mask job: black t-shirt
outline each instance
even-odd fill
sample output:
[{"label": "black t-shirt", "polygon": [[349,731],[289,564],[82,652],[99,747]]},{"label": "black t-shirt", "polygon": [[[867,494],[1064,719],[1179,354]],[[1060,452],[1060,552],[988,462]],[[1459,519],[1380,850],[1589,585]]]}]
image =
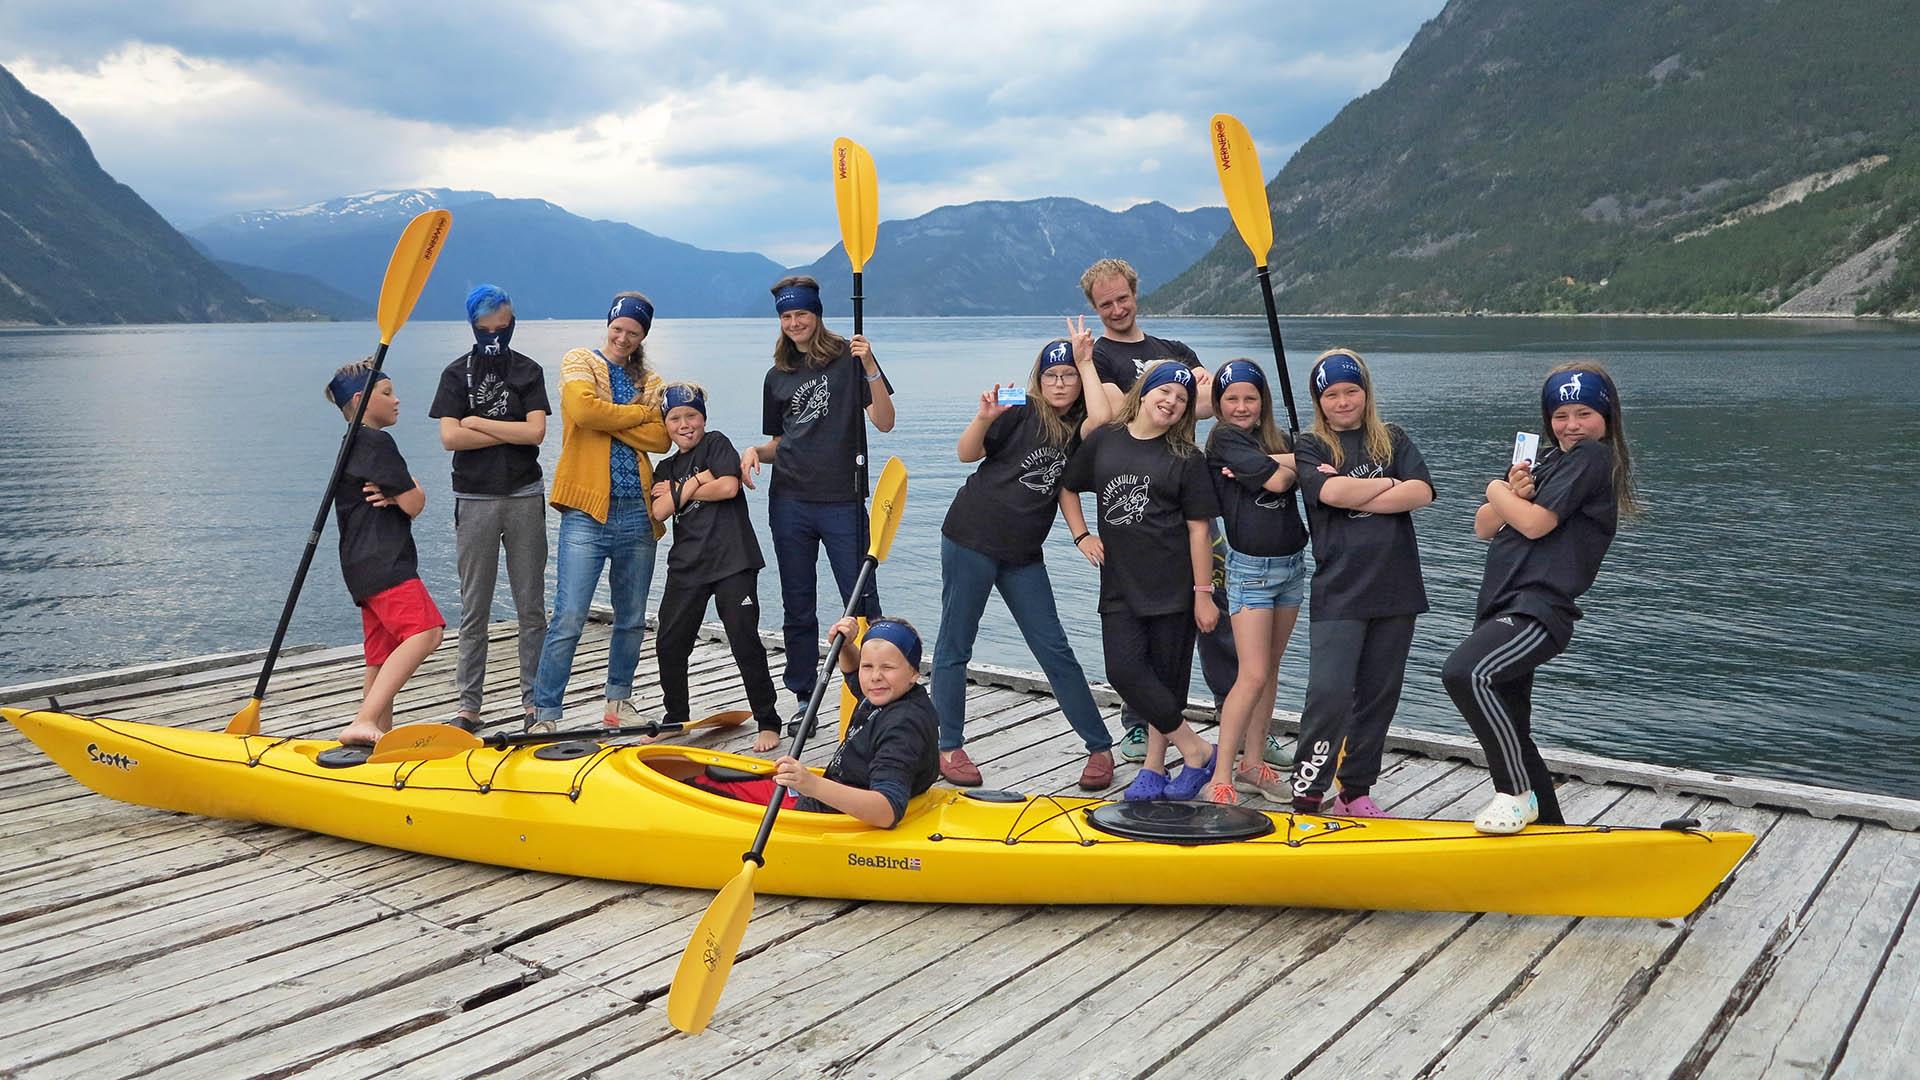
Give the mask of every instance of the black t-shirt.
[{"label": "black t-shirt", "polygon": [[955,543],[1005,563],[1021,565],[1042,561],[1042,548],[1057,513],[1060,482],[1070,458],[1081,442],[1077,429],[1085,414],[1077,408],[1065,418],[1074,432],[1064,448],[1047,443],[1037,409],[1017,405],[991,422],[985,437],[985,458],[954,497],[943,525],[943,535]]},{"label": "black t-shirt", "polygon": [[1179,457],[1169,450],[1163,438],[1136,440],[1124,426],[1110,425],[1094,431],[1071,458],[1062,485],[1071,492],[1096,492],[1098,511],[1094,527],[1104,544],[1106,558],[1101,570],[1100,612],[1128,611],[1138,616],[1155,616],[1190,610],[1195,597],[1187,522],[1211,520],[1219,512],[1202,453]]},{"label": "black t-shirt", "polygon": [[[751,523],[744,489],[731,498],[710,503],[699,499],[680,505],[672,522],[673,541],[668,558],[669,573],[691,585],[704,585],[746,570],[757,570],[765,566]],[[740,476],[740,457],[725,434],[710,429],[690,450],[677,452],[662,461],[655,472],[658,478],[676,486],[703,469],[717,478]]]},{"label": "black t-shirt", "polygon": [[[1225,521],[1227,540],[1233,549],[1245,555],[1270,557],[1295,554],[1304,548],[1308,538],[1298,510],[1294,487],[1282,492],[1267,491],[1263,486],[1280,467],[1263,449],[1250,432],[1219,422],[1210,436],[1207,455],[1210,477]],[[1232,480],[1221,474],[1222,467],[1234,473]]]},{"label": "black t-shirt", "polygon": [[[444,368],[428,417],[462,419],[470,415],[508,422],[523,422],[530,412],[552,413],[540,364],[511,349],[506,356],[479,354],[477,348]],[[452,490],[457,495],[508,496],[542,481],[538,445],[503,444],[453,453]]]},{"label": "black t-shirt", "polygon": [[[925,687],[917,683],[896,700],[878,708],[861,696],[849,721],[847,734],[824,773],[827,779],[853,787],[876,791],[885,795],[895,811],[895,822],[904,813],[908,799],[928,791],[938,777],[938,715]],[[819,812],[838,812],[835,808],[803,796],[795,803],[798,809]],[[859,696],[858,678],[849,678],[846,684]]]},{"label": "black t-shirt", "polygon": [[1532,541],[1508,524],[1493,536],[1477,604],[1478,621],[1514,612],[1536,619],[1564,649],[1572,634],[1574,621],[1583,614],[1573,601],[1590,588],[1617,528],[1618,508],[1612,482],[1612,454],[1607,444],[1582,440],[1569,451],[1546,450],[1533,469],[1536,485],[1534,504],[1554,512],[1560,521],[1552,532]]},{"label": "black t-shirt", "polygon": [[[1367,619],[1420,614],[1428,609],[1411,513],[1377,514],[1324,505],[1319,498],[1321,487],[1331,477],[1316,470],[1318,465],[1331,462],[1331,454],[1318,437],[1302,432],[1295,444],[1298,484],[1311,524],[1315,565],[1309,609],[1311,619]],[[1423,457],[1399,427],[1390,424],[1392,463],[1384,468],[1367,456],[1361,430],[1338,432],[1345,463],[1337,475],[1367,478],[1389,477],[1432,483]]]},{"label": "black t-shirt", "polygon": [[354,602],[359,606],[380,592],[418,576],[416,551],[411,532],[411,518],[398,506],[376,507],[366,502],[362,484],[371,481],[389,498],[410,491],[416,484],[394,440],[387,431],[362,426],[333,496],[339,535],[339,550],[343,577]]},{"label": "black t-shirt", "polygon": [[768,495],[821,503],[860,502],[867,496],[867,467],[863,459],[865,412],[873,397],[861,363],[845,350],[824,368],[802,366],[792,371],[768,370],[763,386],[763,433],[781,439],[774,461]]},{"label": "black t-shirt", "polygon": [[1176,359],[1186,363],[1190,369],[1201,367],[1200,361],[1194,351],[1182,342],[1147,335],[1141,342],[1121,342],[1103,336],[1095,340],[1093,357],[1095,370],[1101,382],[1114,384],[1123,392],[1129,391],[1135,381],[1148,365],[1162,359]]}]

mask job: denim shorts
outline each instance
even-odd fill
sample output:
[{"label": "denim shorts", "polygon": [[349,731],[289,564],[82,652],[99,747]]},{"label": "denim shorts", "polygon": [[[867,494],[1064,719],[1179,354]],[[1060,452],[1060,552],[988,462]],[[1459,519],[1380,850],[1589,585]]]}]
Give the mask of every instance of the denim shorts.
[{"label": "denim shorts", "polygon": [[1227,607],[1229,616],[1247,609],[1299,608],[1304,598],[1306,577],[1304,550],[1290,555],[1266,557],[1241,554],[1229,547],[1226,555]]}]

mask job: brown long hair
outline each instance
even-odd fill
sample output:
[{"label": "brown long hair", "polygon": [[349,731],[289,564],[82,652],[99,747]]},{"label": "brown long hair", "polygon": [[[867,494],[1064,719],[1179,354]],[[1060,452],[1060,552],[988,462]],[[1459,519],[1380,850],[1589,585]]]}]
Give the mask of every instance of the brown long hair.
[{"label": "brown long hair", "polygon": [[[774,348],[773,358],[776,367],[783,372],[794,371],[802,365],[815,369],[824,368],[849,348],[847,339],[829,330],[821,316],[816,315],[817,328],[806,354],[802,355],[783,330],[778,336]],[[806,286],[818,291],[818,282],[810,276],[795,275],[782,278],[773,285],[770,290],[774,295],[791,286]]]},{"label": "brown long hair", "polygon": [[[609,362],[621,364],[634,384],[637,393],[644,397],[648,373],[644,338],[648,335],[644,332],[642,340],[631,353],[619,361],[609,357]],[[615,294],[614,301],[624,298],[632,298],[640,300],[652,307],[652,302],[642,293],[635,291],[626,291]]]},{"label": "brown long hair", "polygon": [[[1365,383],[1366,402],[1361,429],[1364,447],[1369,458],[1384,469],[1391,464],[1393,453],[1391,433],[1379,415],[1373,377],[1365,361],[1358,353],[1346,348],[1334,348],[1323,352],[1314,362],[1315,367],[1329,356],[1343,355],[1354,360],[1359,367]],[[1319,392],[1311,392],[1314,409],[1314,418],[1310,433],[1328,447],[1332,465],[1337,470],[1344,467],[1342,444],[1322,407]],[[1314,380],[1310,373],[1309,388]]]},{"label": "brown long hair", "polygon": [[[1197,412],[1193,388],[1189,385],[1187,406],[1182,416],[1161,436],[1171,453],[1178,457],[1189,457],[1198,452],[1194,437],[1197,424]],[[1126,426],[1142,412],[1143,390],[1151,373],[1165,364],[1178,364],[1185,368],[1183,360],[1163,359],[1149,364],[1137,377],[1122,403],[1113,425]]]},{"label": "brown long hair", "polygon": [[[1582,359],[1559,364],[1548,373],[1548,379],[1561,372],[1576,371],[1595,375],[1605,384],[1608,394],[1607,435],[1601,440],[1610,446],[1613,460],[1611,474],[1613,491],[1620,514],[1629,518],[1643,516],[1644,507],[1639,498],[1632,475],[1631,454],[1625,430],[1621,398],[1612,376],[1598,361]],[[1550,433],[1552,412],[1543,399],[1542,406],[1543,428]]]},{"label": "brown long hair", "polygon": [[1027,386],[1028,405],[1038,419],[1044,441],[1053,448],[1064,449],[1069,446],[1085,416],[1085,397],[1088,389],[1082,384],[1080,391],[1081,396],[1065,410],[1057,410],[1046,400],[1042,390],[1041,377],[1046,354],[1057,344],[1064,343],[1065,339],[1057,339],[1042,347],[1033,364]]}]

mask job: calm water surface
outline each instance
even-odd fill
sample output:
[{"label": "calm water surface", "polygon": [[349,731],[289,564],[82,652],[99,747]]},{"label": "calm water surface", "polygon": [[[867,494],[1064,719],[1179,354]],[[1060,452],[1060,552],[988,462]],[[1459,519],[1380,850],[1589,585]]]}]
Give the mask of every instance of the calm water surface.
[{"label": "calm water surface", "polygon": [[[1551,364],[1581,355],[1604,358],[1621,382],[1647,518],[1624,528],[1609,554],[1568,654],[1545,669],[1536,699],[1542,742],[1614,756],[1920,797],[1920,542],[1920,328],[1826,320],[1287,319],[1285,328],[1296,386],[1316,352],[1338,343],[1361,350],[1377,373],[1384,415],[1408,429],[1431,465],[1440,499],[1416,518],[1433,612],[1420,620],[1399,722],[1464,733],[1437,677],[1440,661],[1468,629],[1484,553],[1469,527],[1485,481],[1503,470],[1515,429],[1538,430],[1537,383]],[[341,424],[320,393],[334,366],[367,352],[377,335],[369,324],[0,331],[0,368],[14,401],[0,480],[0,684],[267,643],[336,447]],[[1020,378],[1059,320],[874,319],[869,332],[897,387],[899,426],[871,440],[876,460],[898,454],[913,472],[906,519],[880,583],[885,607],[931,630],[938,622],[938,532],[951,495],[970,470],[956,461],[952,444],[986,385]],[[387,363],[403,406],[396,438],[430,496],[415,529],[423,575],[451,622],[458,622],[447,459],[425,414],[439,370],[468,342],[465,324],[412,322],[397,339]],[[701,379],[712,393],[712,425],[743,445],[757,433],[759,388],[775,330],[772,320],[661,320],[647,344],[664,374]],[[339,580],[330,523],[289,639],[338,644],[358,641],[358,620]],[[1100,678],[1094,577],[1057,524],[1047,558],[1081,662]],[[1271,361],[1261,321],[1158,319],[1148,329],[1189,342],[1212,367],[1238,354]],[[553,386],[564,350],[600,340],[598,324],[527,321],[514,344],[546,365]],[[977,660],[1035,667],[997,601],[976,647]],[[1283,664],[1280,705],[1297,709],[1306,675],[1304,627]],[[769,626],[777,626],[777,576],[771,565],[761,579]],[[751,497],[766,551],[764,497]],[[559,450],[557,428],[542,453],[549,469]]]}]

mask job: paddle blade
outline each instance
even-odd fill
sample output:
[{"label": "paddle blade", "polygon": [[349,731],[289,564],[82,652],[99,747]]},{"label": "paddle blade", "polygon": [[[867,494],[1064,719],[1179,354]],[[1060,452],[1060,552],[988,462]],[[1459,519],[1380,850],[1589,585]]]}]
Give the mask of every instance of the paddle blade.
[{"label": "paddle blade", "polygon": [[890,457],[873,490],[870,523],[870,544],[869,555],[878,562],[885,562],[904,511],[907,491],[907,469],[898,457]]},{"label": "paddle blade", "polygon": [[688,943],[677,968],[668,997],[668,1018],[676,1029],[695,1035],[707,1028],[731,970],[754,907],[753,880],[758,864],[747,860],[738,874],[717,893]]},{"label": "paddle blade", "polygon": [[853,273],[862,273],[865,262],[871,258],[877,242],[877,181],[871,156],[864,147],[843,136],[835,141],[833,151],[835,196],[843,241]]},{"label": "paddle blade", "polygon": [[260,718],[261,700],[257,697],[249,700],[230,721],[225,730],[227,734],[247,736],[260,734]]},{"label": "paddle blade", "polygon": [[1225,113],[1212,116],[1210,131],[1214,160],[1228,208],[1237,230],[1251,252],[1257,266],[1266,266],[1273,239],[1273,227],[1265,180],[1253,141],[1245,126],[1235,117]]},{"label": "paddle blade", "polygon": [[731,710],[729,711],[717,712],[686,724],[683,730],[710,727],[730,727],[737,726],[754,717],[750,710]]},{"label": "paddle blade", "polygon": [[417,216],[408,224],[394,250],[380,292],[377,313],[381,344],[388,344],[408,319],[429,277],[450,229],[451,213],[444,209],[435,209]]},{"label": "paddle blade", "polygon": [[453,725],[433,723],[416,723],[399,727],[382,736],[375,744],[367,760],[372,763],[433,760],[451,757],[463,752],[481,748],[485,745],[477,736]]}]

